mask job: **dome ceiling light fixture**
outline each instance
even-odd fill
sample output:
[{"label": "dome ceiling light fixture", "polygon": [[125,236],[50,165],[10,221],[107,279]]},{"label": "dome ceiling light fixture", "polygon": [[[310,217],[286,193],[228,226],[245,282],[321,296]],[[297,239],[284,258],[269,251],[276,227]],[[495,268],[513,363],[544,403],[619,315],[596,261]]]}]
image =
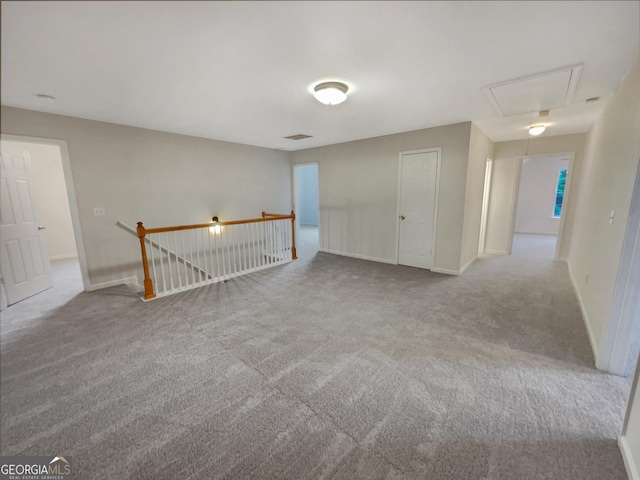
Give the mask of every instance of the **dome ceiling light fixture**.
[{"label": "dome ceiling light fixture", "polygon": [[538,125],[533,125],[529,127],[529,134],[533,136],[537,136],[541,134],[545,131],[546,127],[545,126],[541,124],[536,124]]},{"label": "dome ceiling light fixture", "polygon": [[343,102],[347,99],[347,92],[349,88],[347,85],[341,82],[333,81],[318,83],[314,88],[313,95],[318,101],[326,105],[337,105]]}]

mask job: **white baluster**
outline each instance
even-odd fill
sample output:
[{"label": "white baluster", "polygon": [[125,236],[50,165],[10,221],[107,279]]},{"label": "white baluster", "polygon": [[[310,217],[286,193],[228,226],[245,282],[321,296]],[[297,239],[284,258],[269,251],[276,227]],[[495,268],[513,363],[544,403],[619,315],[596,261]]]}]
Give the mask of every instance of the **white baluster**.
[{"label": "white baluster", "polygon": [[225,238],[227,258],[227,263],[228,271],[227,269],[226,279],[232,274],[232,270],[231,266],[232,262],[232,258],[231,243],[230,239],[231,235],[231,230],[232,226],[229,224],[225,230],[226,234]]},{"label": "white baluster", "polygon": [[233,251],[233,273],[236,274],[238,273],[238,260],[239,254],[238,256],[237,242],[238,234],[237,225],[233,225],[232,239]]},{"label": "white baluster", "polygon": [[213,269],[209,267],[208,255],[207,255],[209,244],[210,237],[208,228],[204,229],[200,229],[200,238],[202,246],[201,250],[204,264],[204,271],[203,276],[205,282],[209,281]]},{"label": "white baluster", "polygon": [[[177,261],[177,255],[175,254],[173,255],[172,255],[174,266],[175,275],[176,281],[175,279],[176,289],[180,289],[182,285],[178,262]],[[174,231],[172,236],[174,241],[174,246],[173,251],[177,253],[177,235]]]},{"label": "white baluster", "polygon": [[284,244],[285,246],[284,239],[285,231],[283,227],[284,220],[280,220],[277,222],[278,232],[278,253],[279,263],[282,263],[284,260]]},{"label": "white baluster", "polygon": [[233,228],[233,273],[239,273],[241,266],[239,266],[240,254],[240,248],[238,244],[238,239],[240,236],[238,225],[234,225]]},{"label": "white baluster", "polygon": [[160,264],[160,268],[162,279],[162,286],[163,292],[167,292],[166,283],[166,276],[164,268],[164,254],[161,242],[161,235],[159,232],[157,235],[157,240],[159,252]]},{"label": "white baluster", "polygon": [[257,268],[256,259],[255,247],[256,233],[256,225],[257,224],[253,223],[250,226],[250,250],[251,268],[255,270]]},{"label": "white baluster", "polygon": [[153,234],[148,234],[148,242],[150,247],[151,248],[147,249],[151,251],[151,267],[153,279],[153,284],[157,295],[158,291],[158,286],[156,270],[155,261],[155,248],[153,245]]},{"label": "white baluster", "polygon": [[171,253],[171,238],[175,238],[175,232],[171,232],[172,234],[170,238],[168,231],[164,234],[166,235],[167,255],[167,262],[169,266],[169,270],[171,290],[174,291],[176,287],[176,283],[178,283],[174,281],[174,272],[175,268],[172,264]]},{"label": "white baluster", "polygon": [[248,257],[247,258],[248,244],[248,224],[243,224],[243,229],[242,242],[244,265],[243,271],[245,272],[249,270]]},{"label": "white baluster", "polygon": [[[191,273],[191,283],[193,286],[196,282],[196,271],[193,259],[192,235],[192,231],[188,230],[186,233],[187,237],[189,252],[189,258],[188,262],[190,263],[188,271],[192,272]],[[186,252],[185,253],[185,259],[186,260]],[[185,265],[188,263],[185,261]]]},{"label": "white baluster", "polygon": [[261,222],[257,225],[258,235],[257,243],[258,257],[258,265],[261,269],[264,265],[264,241],[263,243],[264,236],[264,232],[265,222]]},{"label": "white baluster", "polygon": [[[221,231],[219,235],[217,232],[214,236],[215,259],[216,265],[216,277],[220,280],[222,280],[222,275],[220,267],[220,258],[223,254],[223,252],[219,246],[219,238],[221,235]],[[223,263],[224,265],[224,257],[222,257]]]}]

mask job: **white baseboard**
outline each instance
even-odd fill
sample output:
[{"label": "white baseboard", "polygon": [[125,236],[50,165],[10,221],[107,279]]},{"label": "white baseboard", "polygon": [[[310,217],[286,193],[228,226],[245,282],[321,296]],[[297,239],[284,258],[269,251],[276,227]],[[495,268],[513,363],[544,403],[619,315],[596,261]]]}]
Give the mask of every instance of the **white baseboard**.
[{"label": "white baseboard", "polygon": [[630,446],[629,446],[625,436],[619,438],[618,444],[623,458],[624,463],[629,479],[630,480],[640,480],[640,466],[635,463],[635,460],[632,454]]},{"label": "white baseboard", "polygon": [[489,249],[485,249],[484,253],[491,254],[504,255],[508,255],[508,252],[504,250],[497,250]]},{"label": "white baseboard", "polygon": [[52,256],[49,257],[50,261],[62,260],[71,259],[75,259],[79,258],[77,253],[74,254],[68,254]]},{"label": "white baseboard", "polygon": [[321,252],[344,256],[354,258],[383,263],[397,265],[397,261],[393,260],[385,259],[363,255],[333,250],[321,248],[319,248],[320,253]]},{"label": "white baseboard", "polygon": [[514,233],[519,234],[523,234],[540,235],[557,236],[558,234],[557,232],[539,231],[514,231]]},{"label": "white baseboard", "polygon": [[138,281],[136,276],[133,276],[124,278],[90,285],[84,291],[94,291],[112,287],[120,285],[125,285],[129,286],[138,287],[139,286]]},{"label": "white baseboard", "polygon": [[436,267],[433,268],[429,270],[433,271],[432,272],[445,274],[450,275],[457,276],[461,275],[462,271],[447,269],[440,268]]},{"label": "white baseboard", "polygon": [[580,291],[577,287],[577,282],[575,277],[571,268],[571,264],[567,263],[570,279],[580,307],[584,322],[588,335],[593,355],[594,355],[596,367],[599,368],[600,360],[600,353],[592,330],[590,324],[585,308],[584,303]]},{"label": "white baseboard", "polygon": [[143,294],[145,290],[144,286],[136,282],[134,283],[127,283],[126,286],[130,288],[133,292],[139,294]]},{"label": "white baseboard", "polygon": [[[320,253],[321,252],[344,256],[348,257],[377,262],[395,265],[398,265],[397,261],[393,260],[385,259],[363,255],[345,252],[322,248],[319,248]],[[433,272],[440,273],[457,276],[461,275],[477,258],[477,257],[472,260],[460,270],[453,270],[434,267],[434,268],[428,269]]]}]

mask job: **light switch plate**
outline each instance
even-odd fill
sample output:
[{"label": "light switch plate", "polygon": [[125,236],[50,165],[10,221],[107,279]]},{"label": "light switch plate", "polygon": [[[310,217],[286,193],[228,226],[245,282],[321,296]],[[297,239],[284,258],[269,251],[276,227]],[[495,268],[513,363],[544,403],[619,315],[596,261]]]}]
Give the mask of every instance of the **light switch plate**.
[{"label": "light switch plate", "polygon": [[94,206],[93,211],[94,216],[104,216],[106,215],[106,211],[104,207],[95,207]]}]

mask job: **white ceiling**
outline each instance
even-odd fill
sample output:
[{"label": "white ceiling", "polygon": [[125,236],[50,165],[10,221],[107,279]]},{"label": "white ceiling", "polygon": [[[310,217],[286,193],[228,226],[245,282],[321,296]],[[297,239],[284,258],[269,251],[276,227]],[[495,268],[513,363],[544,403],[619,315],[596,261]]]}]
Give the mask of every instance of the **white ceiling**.
[{"label": "white ceiling", "polygon": [[[2,1],[2,104],[16,107],[266,147],[293,150],[472,120],[495,142],[526,137],[526,127],[537,120],[536,112],[500,117],[482,91],[488,86],[582,64],[579,80],[570,105],[551,110],[544,136],[587,131],[624,76],[638,58],[640,40],[639,3],[635,1],[506,1],[270,2],[145,1],[139,2],[40,2]],[[331,107],[316,102],[309,90],[321,80],[341,80],[351,86],[347,102]],[[300,132],[314,137],[297,141],[282,138]],[[534,105],[540,92],[533,92],[522,102]],[[56,97],[55,102],[35,97],[38,92]],[[602,101],[585,105],[585,99],[599,95]]]}]

